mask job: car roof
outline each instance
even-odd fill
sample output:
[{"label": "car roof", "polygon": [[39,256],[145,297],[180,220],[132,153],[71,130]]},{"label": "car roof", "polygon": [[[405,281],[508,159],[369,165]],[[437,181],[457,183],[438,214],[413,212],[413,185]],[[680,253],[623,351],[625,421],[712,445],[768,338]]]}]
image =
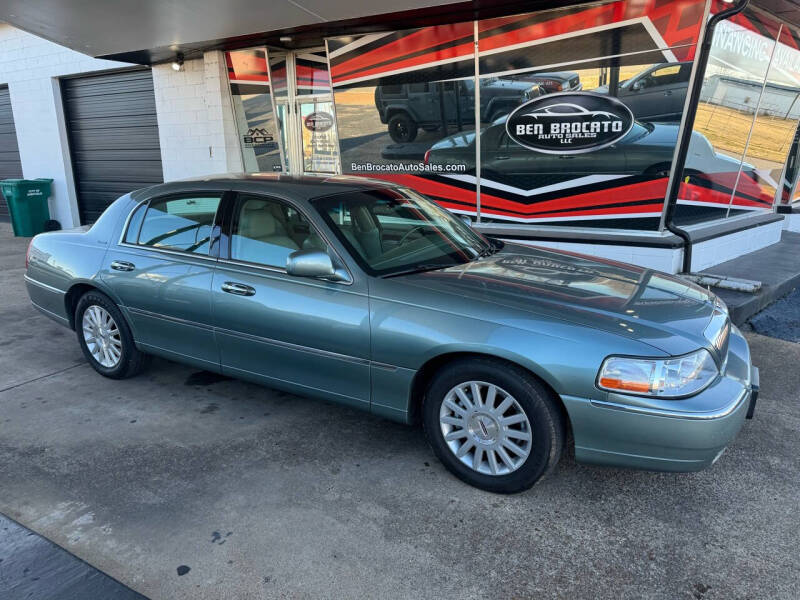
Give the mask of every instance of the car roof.
[{"label": "car roof", "polygon": [[156,185],[133,192],[130,197],[138,201],[153,197],[175,193],[199,191],[235,191],[261,193],[294,200],[308,200],[317,197],[341,193],[382,189],[394,187],[392,183],[363,177],[342,175],[319,176],[313,175],[296,176],[277,173],[232,173],[184,179]]}]

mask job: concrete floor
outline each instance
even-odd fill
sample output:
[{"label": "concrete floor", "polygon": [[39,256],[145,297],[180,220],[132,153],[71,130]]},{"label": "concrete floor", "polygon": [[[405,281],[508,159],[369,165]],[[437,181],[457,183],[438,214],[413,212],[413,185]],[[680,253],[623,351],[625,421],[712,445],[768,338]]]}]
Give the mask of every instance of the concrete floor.
[{"label": "concrete floor", "polygon": [[422,432],[344,408],[278,393],[241,382],[204,379],[189,368],[158,360],[141,377],[120,382],[101,378],[84,363],[73,334],[39,315],[29,306],[22,282],[25,241],[11,238],[6,224],[0,224],[0,491],[0,510],[147,596],[154,599],[347,598],[660,598],[669,599],[796,598],[800,583],[798,515],[800,511],[800,345],[757,335],[749,335],[764,387],[756,415],[713,469],[694,474],[665,474],[587,467],[565,456],[553,477],[526,493],[508,497],[488,494],[464,485],[444,471],[425,444]]}]

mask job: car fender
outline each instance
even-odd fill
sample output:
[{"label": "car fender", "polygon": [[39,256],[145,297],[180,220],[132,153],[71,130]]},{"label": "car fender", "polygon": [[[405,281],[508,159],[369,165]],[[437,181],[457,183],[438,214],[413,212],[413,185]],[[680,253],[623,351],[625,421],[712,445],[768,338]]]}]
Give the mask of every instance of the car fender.
[{"label": "car fender", "polygon": [[396,114],[403,113],[407,114],[411,119],[418,123],[422,120],[410,109],[410,107],[406,104],[388,104],[385,109],[386,121],[387,121]]}]

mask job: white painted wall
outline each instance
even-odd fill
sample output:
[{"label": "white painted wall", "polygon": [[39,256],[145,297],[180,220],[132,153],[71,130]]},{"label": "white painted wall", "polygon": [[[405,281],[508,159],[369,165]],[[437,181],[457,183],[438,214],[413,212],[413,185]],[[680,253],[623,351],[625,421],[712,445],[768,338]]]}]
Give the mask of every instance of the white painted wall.
[{"label": "white painted wall", "polygon": [[[0,23],[0,84],[8,84],[19,146],[24,178],[50,177],[54,179],[50,205],[51,215],[66,228],[78,225],[79,219],[58,78],[63,76],[126,67],[126,63],[95,59]],[[173,71],[170,65],[156,66],[153,71],[164,177],[165,181],[194,176],[243,171],[223,54],[215,51],[206,53],[203,59],[187,61],[182,71]]]},{"label": "white painted wall", "polygon": [[29,178],[48,177],[54,179],[50,207],[51,215],[67,228],[78,224],[78,214],[68,150],[63,128],[63,117],[57,77],[70,74],[118,68],[128,66],[123,63],[95,59],[0,23],[0,84],[8,84],[24,177]]},{"label": "white painted wall", "polygon": [[791,213],[785,215],[784,225],[784,229],[793,232],[800,232],[800,213]]},{"label": "white painted wall", "polygon": [[714,266],[779,242],[784,225],[783,221],[776,222],[726,235],[693,245],[692,252],[692,271],[697,272],[709,269]]}]

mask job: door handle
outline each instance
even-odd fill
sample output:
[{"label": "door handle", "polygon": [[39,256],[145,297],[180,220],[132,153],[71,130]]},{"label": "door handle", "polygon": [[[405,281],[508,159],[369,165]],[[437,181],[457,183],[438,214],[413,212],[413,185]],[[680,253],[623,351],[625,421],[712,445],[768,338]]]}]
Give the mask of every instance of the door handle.
[{"label": "door handle", "polygon": [[251,296],[255,295],[256,291],[253,287],[244,284],[233,282],[228,281],[223,283],[221,287],[222,291],[228,293],[241,296]]},{"label": "door handle", "polygon": [[510,159],[510,156],[506,155],[500,155],[502,156],[497,156],[496,155],[495,160],[506,160]]},{"label": "door handle", "polygon": [[669,90],[666,90],[664,93],[665,96],[669,96],[673,95],[673,91]]},{"label": "door handle", "polygon": [[115,260],[110,263],[111,269],[121,271],[125,271],[127,272],[132,271],[136,268],[134,264],[126,261],[121,261]]}]

